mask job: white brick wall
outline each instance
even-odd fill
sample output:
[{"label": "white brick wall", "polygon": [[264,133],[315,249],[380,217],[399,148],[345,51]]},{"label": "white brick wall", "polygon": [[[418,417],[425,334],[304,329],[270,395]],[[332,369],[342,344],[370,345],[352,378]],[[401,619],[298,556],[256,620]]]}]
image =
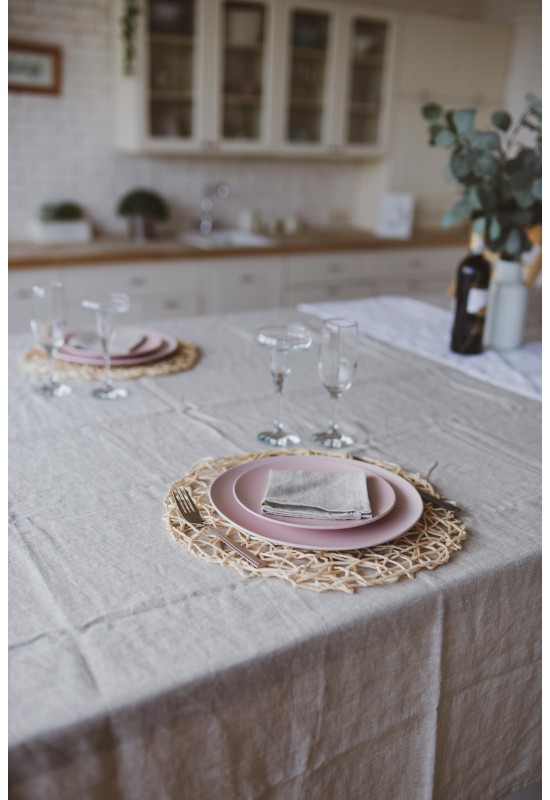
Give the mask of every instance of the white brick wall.
[{"label": "white brick wall", "polygon": [[[151,185],[166,197],[173,211],[172,228],[178,229],[195,216],[203,184],[225,178],[231,185],[233,197],[218,204],[220,219],[234,224],[240,209],[255,207],[269,219],[294,210],[302,213],[312,223],[327,224],[334,209],[352,214],[358,168],[354,164],[308,163],[240,159],[166,158],[143,158],[115,153],[112,144],[111,116],[112,102],[112,37],[115,33],[111,0],[10,0],[9,5],[9,37],[55,44],[62,48],[62,95],[57,97],[17,94],[9,94],[9,237],[13,240],[26,240],[28,223],[41,204],[49,200],[72,199],[82,204],[101,230],[121,233],[125,227],[116,214],[116,202],[125,191],[138,185]],[[516,5],[510,0],[488,0],[489,11],[495,19],[504,16],[517,24],[517,35],[509,84],[510,106],[524,93],[524,86],[540,85],[540,62],[533,51],[533,43],[540,34],[540,8],[534,0],[524,0]],[[479,18],[482,5],[476,0],[414,0],[414,8],[420,12]],[[412,0],[369,2],[371,8],[412,10]]]}]

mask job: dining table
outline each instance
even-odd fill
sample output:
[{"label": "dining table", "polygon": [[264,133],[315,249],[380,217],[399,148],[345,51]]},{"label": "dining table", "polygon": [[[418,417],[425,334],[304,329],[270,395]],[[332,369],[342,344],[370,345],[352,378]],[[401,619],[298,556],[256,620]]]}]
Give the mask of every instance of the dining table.
[{"label": "dining table", "polygon": [[294,355],[284,392],[283,419],[302,437],[298,449],[320,452],[311,438],[330,418],[330,396],[319,380],[317,360],[322,315],[292,307],[147,322],[148,326],[196,344],[201,356],[191,370],[125,382],[129,397],[112,403],[94,398],[90,381],[74,381],[69,397],[41,396],[19,359],[31,340],[30,332],[9,337],[9,718],[9,796],[15,800],[169,800],[367,800],[498,800],[541,778],[541,403],[537,397],[509,389],[362,329],[356,378],[339,400],[341,425],[356,441],[349,451],[427,479],[436,492],[461,508],[449,514],[465,532],[446,562],[400,573],[391,581],[340,591],[329,586],[321,592],[269,571],[233,568],[234,562],[205,558],[170,535],[165,500],[171,486],[205,459],[241,458],[269,451],[256,437],[276,415],[268,353],[253,342],[258,326],[298,322],[312,331],[313,346]]}]

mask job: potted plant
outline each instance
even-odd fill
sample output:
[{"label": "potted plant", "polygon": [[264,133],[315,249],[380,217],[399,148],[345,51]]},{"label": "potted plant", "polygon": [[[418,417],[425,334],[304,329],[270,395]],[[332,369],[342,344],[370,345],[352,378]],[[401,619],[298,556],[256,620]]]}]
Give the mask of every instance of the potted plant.
[{"label": "potted plant", "polygon": [[[461,197],[451,210],[443,216],[443,226],[450,226],[467,216],[474,222],[483,222],[485,245],[495,258],[491,283],[489,310],[487,324],[490,345],[490,328],[501,327],[496,319],[498,287],[504,284],[522,284],[521,255],[532,248],[542,221],[542,101],[533,94],[527,94],[525,109],[515,124],[507,111],[496,111],[491,114],[491,126],[483,129],[475,128],[476,110],[471,108],[444,110],[438,103],[430,103],[422,107],[422,114],[429,124],[429,144],[450,150],[450,157],[446,172],[447,179],[457,181],[462,187]],[[520,343],[527,293],[524,301],[514,301],[518,319],[505,321],[507,331],[516,330],[516,335],[506,337],[515,346]]]},{"label": "potted plant", "polygon": [[131,191],[122,197],[118,205],[118,213],[128,218],[130,238],[142,242],[154,236],[154,222],[165,221],[169,216],[168,206],[160,195],[148,189],[137,188]]},{"label": "potted plant", "polygon": [[90,222],[86,217],[81,207],[73,201],[67,200],[55,203],[47,203],[41,206],[38,219],[31,222],[30,231],[32,241],[41,244],[80,243],[89,241],[92,237],[92,227]]}]

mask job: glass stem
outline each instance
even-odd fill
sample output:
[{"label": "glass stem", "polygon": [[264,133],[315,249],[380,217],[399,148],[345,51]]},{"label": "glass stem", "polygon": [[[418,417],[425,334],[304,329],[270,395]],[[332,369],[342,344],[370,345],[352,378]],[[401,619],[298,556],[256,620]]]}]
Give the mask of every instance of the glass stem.
[{"label": "glass stem", "polygon": [[276,398],[276,411],[274,423],[274,430],[278,431],[283,429],[282,418],[283,396],[283,391],[285,376],[283,373],[273,373],[273,380],[275,388]]},{"label": "glass stem", "polygon": [[103,353],[104,363],[104,379],[105,387],[110,390],[113,386],[111,375],[110,364],[110,356],[107,339],[104,336],[101,340]]},{"label": "glass stem", "polygon": [[329,430],[334,431],[338,431],[337,410],[338,412],[338,401],[340,394],[337,392],[331,392],[330,395],[332,399],[332,404],[331,419],[329,425]]},{"label": "glass stem", "polygon": [[55,348],[52,346],[46,346],[49,370],[49,383],[51,387],[59,385],[59,379],[55,370]]}]

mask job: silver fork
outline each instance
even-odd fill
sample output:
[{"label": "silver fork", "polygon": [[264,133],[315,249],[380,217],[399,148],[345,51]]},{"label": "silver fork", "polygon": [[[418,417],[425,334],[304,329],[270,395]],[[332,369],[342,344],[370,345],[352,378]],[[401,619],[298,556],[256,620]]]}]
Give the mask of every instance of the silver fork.
[{"label": "silver fork", "polygon": [[257,568],[264,566],[261,561],[245,549],[232,541],[218,530],[207,525],[187,490],[177,487],[172,492],[175,502],[182,517],[187,521],[190,526],[199,530],[204,528],[214,536],[218,538],[244,558],[248,563]]}]

